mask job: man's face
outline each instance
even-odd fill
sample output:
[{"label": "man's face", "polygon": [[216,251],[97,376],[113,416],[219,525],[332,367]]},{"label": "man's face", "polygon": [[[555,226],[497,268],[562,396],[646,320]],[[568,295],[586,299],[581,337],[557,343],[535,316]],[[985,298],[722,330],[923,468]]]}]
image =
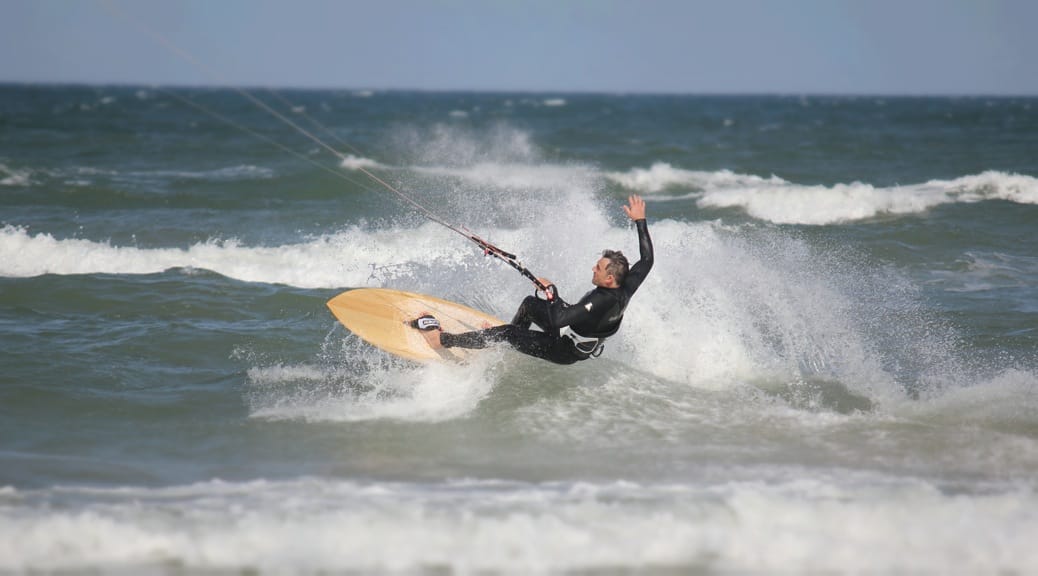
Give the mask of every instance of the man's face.
[{"label": "man's face", "polygon": [[606,268],[610,261],[604,257],[599,259],[593,269],[593,274],[592,283],[596,286],[610,288],[615,287],[614,277],[606,272]]}]

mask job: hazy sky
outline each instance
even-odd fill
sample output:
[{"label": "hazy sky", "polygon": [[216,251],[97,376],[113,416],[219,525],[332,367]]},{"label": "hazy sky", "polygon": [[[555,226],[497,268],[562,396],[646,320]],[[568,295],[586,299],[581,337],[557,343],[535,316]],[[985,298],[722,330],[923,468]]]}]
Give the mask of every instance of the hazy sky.
[{"label": "hazy sky", "polygon": [[[0,82],[60,82],[424,89],[708,93],[1038,94],[1038,0],[221,0],[0,0]],[[137,19],[171,44],[169,48],[131,20]],[[185,52],[202,64],[193,64],[176,51]]]}]

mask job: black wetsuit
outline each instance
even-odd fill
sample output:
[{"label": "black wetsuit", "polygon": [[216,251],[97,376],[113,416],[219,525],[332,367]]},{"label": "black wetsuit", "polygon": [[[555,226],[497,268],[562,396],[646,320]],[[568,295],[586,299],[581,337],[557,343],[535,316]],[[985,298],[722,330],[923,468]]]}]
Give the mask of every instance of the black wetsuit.
[{"label": "black wetsuit", "polygon": [[[591,357],[604,339],[616,333],[620,326],[624,312],[632,296],[642,283],[653,265],[653,249],[645,218],[636,221],[639,238],[640,260],[630,267],[622,285],[616,288],[595,287],[574,304],[568,304],[559,298],[549,301],[530,296],[524,299],[511,323],[483,330],[455,334],[441,333],[441,342],[444,347],[483,348],[491,343],[505,341],[521,352],[559,364],[571,364]],[[543,331],[530,330],[531,324],[537,324]],[[576,339],[566,336],[570,331],[575,333]]]}]

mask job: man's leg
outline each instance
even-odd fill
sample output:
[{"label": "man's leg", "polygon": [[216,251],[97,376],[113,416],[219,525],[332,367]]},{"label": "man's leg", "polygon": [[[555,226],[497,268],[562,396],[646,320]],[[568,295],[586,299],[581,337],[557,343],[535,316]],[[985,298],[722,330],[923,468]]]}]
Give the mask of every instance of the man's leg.
[{"label": "man's leg", "polygon": [[[482,349],[493,343],[507,342],[520,352],[532,356],[560,364],[570,364],[584,358],[574,355],[570,341],[550,333],[548,315],[549,303],[534,296],[527,296],[521,303],[511,323],[481,330],[453,334],[445,332],[432,332],[424,334],[427,338],[438,338],[436,343],[446,348],[455,347],[471,349]],[[529,329],[532,324],[536,324],[545,331],[535,331]],[[430,346],[437,347],[431,341]]]},{"label": "man's leg", "polygon": [[546,332],[549,330],[548,301],[540,299],[534,296],[527,296],[521,303],[514,316],[511,323],[525,330],[529,329],[531,324],[536,324]]},{"label": "man's leg", "polygon": [[500,342],[507,342],[520,352],[535,357],[561,364],[570,364],[577,360],[566,350],[565,343],[550,335],[540,331],[526,330],[512,324],[506,324],[488,329],[455,334],[447,333],[440,333],[440,342],[444,348],[457,347],[475,349],[481,349],[493,343]]},{"label": "man's leg", "polygon": [[517,328],[516,326],[509,324],[502,325],[481,330],[459,333],[450,333],[444,332],[440,334],[440,341],[444,348],[457,347],[471,349],[482,349],[492,343],[509,340],[509,333]]}]

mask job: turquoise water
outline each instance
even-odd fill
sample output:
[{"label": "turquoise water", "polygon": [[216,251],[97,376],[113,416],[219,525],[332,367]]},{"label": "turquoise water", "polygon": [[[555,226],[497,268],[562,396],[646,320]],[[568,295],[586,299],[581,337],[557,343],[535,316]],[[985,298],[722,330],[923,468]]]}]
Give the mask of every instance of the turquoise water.
[{"label": "turquoise water", "polygon": [[[0,543],[0,571],[193,572],[738,572],[1028,572],[1038,565],[1038,294],[1038,98],[731,97],[303,91],[252,92],[347,157],[344,162],[232,90],[0,85]],[[637,253],[636,236],[619,207],[631,192],[646,197],[657,263],[601,360],[558,367],[494,348],[467,366],[417,366],[383,355],[338,326],[323,303],[349,287],[380,286],[430,293],[507,317],[532,287],[522,277],[372,183],[356,166],[376,173],[440,215],[515,252],[536,274],[552,278],[571,301],[590,288],[590,269],[603,247]]]}]

